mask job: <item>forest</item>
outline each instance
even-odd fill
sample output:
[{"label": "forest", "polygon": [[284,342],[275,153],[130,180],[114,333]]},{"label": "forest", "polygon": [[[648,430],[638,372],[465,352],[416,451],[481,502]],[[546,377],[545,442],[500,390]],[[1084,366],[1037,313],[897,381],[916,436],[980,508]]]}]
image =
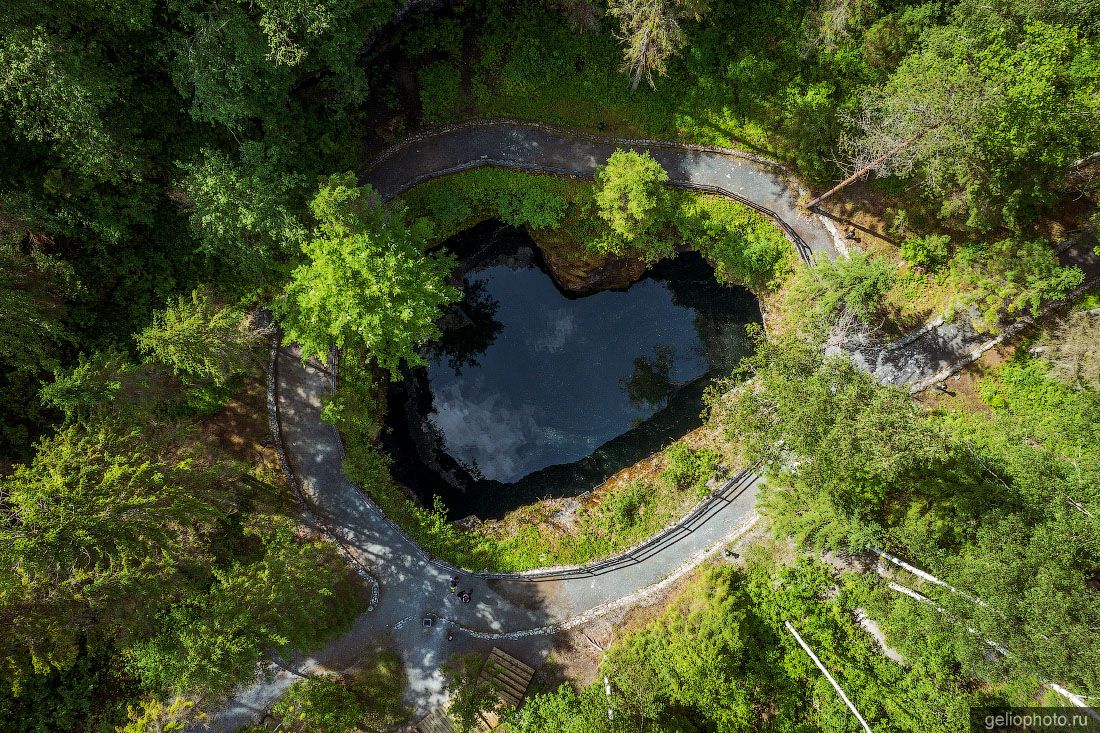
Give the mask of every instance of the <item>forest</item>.
[{"label": "forest", "polygon": [[[462,567],[508,571],[599,560],[645,539],[699,500],[718,465],[761,465],[767,479],[757,505],[768,531],[740,562],[704,566],[648,622],[625,630],[600,658],[599,681],[546,677],[504,724],[513,732],[572,731],[613,731],[857,731],[860,726],[783,626],[792,618],[876,731],[968,731],[970,706],[1065,705],[1052,682],[1090,700],[1100,696],[1100,253],[1100,4],[1086,0],[443,0],[6,1],[0,8],[0,711],[0,729],[14,733],[171,731],[199,723],[261,667],[318,647],[350,627],[372,598],[341,547],[310,523],[269,432],[267,379],[276,346],[300,345],[302,359],[340,356],[341,380],[323,415],[344,436],[344,473],[429,553]],[[660,474],[628,484],[582,518],[577,536],[551,540],[527,515],[470,533],[439,505],[416,501],[391,477],[384,389],[438,346],[441,314],[461,297],[447,240],[485,220],[525,229],[549,256],[595,268],[614,261],[646,267],[689,250],[704,256],[721,282],[751,288],[766,312],[753,355],[706,393],[707,445],[676,442],[659,455]],[[734,148],[781,164],[847,242],[847,254],[806,264],[771,218],[730,198],[669,186],[669,171],[624,143],[586,180],[484,166],[419,183],[385,202],[362,176],[385,150],[420,132],[479,119],[505,119],[608,137]],[[388,731],[408,721],[399,649],[381,650],[339,686],[319,677],[295,684],[257,731]],[[1013,337],[940,391],[884,385],[829,347],[860,334],[887,343],[937,318]],[[905,595],[897,568],[875,573],[887,552],[941,580]],[[873,618],[902,663],[887,657],[858,619]]]}]

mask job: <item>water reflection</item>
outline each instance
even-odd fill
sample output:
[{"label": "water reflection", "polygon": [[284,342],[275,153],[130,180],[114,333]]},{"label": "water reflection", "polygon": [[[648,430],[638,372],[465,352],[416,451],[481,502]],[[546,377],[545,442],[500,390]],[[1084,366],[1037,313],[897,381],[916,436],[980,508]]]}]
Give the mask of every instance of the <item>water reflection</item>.
[{"label": "water reflection", "polygon": [[675,356],[675,352],[673,348],[664,344],[656,344],[653,348],[653,356],[639,356],[634,359],[634,367],[630,377],[622,382],[629,400],[634,406],[647,406],[653,408],[664,406],[675,387],[671,377],[671,372]]},{"label": "water reflection", "polygon": [[490,347],[504,326],[494,317],[500,304],[486,290],[484,281],[467,280],[463,289],[463,298],[448,308],[440,325],[441,337],[427,348],[434,363],[444,362],[457,376],[461,376],[463,368],[479,366],[478,357]]},{"label": "water reflection", "polygon": [[579,494],[599,484],[605,477],[657,450],[699,423],[702,393],[711,376],[727,372],[747,351],[744,324],[759,318],[754,297],[746,290],[717,286],[711,268],[696,254],[656,266],[642,281],[621,292],[602,292],[582,298],[567,298],[538,266],[524,234],[514,233],[494,259],[481,252],[464,275],[465,298],[442,320],[443,339],[427,352],[428,367],[411,371],[391,392],[391,448],[396,452],[396,476],[428,500],[439,493],[457,517],[473,512],[486,519],[538,498]]}]

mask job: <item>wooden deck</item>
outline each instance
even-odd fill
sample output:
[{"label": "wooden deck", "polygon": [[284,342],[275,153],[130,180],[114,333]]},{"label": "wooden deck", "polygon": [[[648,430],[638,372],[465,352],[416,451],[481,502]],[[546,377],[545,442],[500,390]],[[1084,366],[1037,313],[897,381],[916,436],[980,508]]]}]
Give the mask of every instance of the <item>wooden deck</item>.
[{"label": "wooden deck", "polygon": [[[479,674],[478,681],[491,681],[498,690],[498,698],[507,708],[517,708],[521,703],[534,674],[533,668],[499,649],[494,647],[485,661]],[[433,710],[415,726],[416,733],[455,733],[444,708],[440,707]],[[480,733],[486,733],[498,727],[502,721],[496,713],[483,711],[480,716],[481,720],[478,729]]]},{"label": "wooden deck", "polygon": [[[494,647],[486,661],[479,676],[479,681],[484,680],[492,681],[498,690],[498,697],[507,708],[518,708],[521,703],[534,674],[534,669],[517,659]],[[478,728],[482,733],[492,730],[500,724],[500,718],[495,712],[482,712],[481,717],[483,725]]]}]

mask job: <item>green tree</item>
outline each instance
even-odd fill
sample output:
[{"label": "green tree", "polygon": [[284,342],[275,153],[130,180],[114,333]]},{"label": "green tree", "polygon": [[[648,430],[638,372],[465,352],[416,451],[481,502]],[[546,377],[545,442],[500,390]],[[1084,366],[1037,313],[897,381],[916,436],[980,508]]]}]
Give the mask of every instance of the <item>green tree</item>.
[{"label": "green tree", "polygon": [[69,292],[79,291],[79,286],[74,281],[72,268],[36,249],[25,254],[12,244],[0,241],[0,361],[10,369],[35,371],[55,367],[58,349],[69,337],[64,325],[66,306],[64,294],[66,287]]},{"label": "green tree", "polygon": [[213,586],[206,592],[194,593],[170,610],[161,621],[159,633],[151,639],[134,644],[126,650],[129,668],[149,690],[218,695],[252,677],[265,651],[305,650],[314,646],[350,621],[358,607],[344,580],[346,570],[336,549],[324,542],[300,542],[294,537],[295,523],[284,518],[261,516],[246,528],[246,535],[260,542],[261,556],[251,561],[236,562],[228,568],[213,570]]},{"label": "green tree", "polygon": [[129,706],[128,719],[125,725],[116,728],[117,733],[169,733],[183,731],[187,723],[198,716],[192,711],[196,701],[175,695],[167,702],[156,699],[146,699],[141,701],[140,707]]},{"label": "green tree", "polygon": [[680,21],[690,18],[699,22],[706,8],[706,0],[609,0],[608,13],[618,21],[620,28],[619,39],[624,45],[624,68],[632,73],[631,89],[637,89],[643,77],[654,88],[653,74],[666,74],[668,59],[687,42]]},{"label": "green tree", "polygon": [[1003,317],[1023,312],[1035,317],[1046,303],[1061,299],[1084,280],[1084,273],[1077,266],[1063,266],[1047,241],[1012,237],[984,245],[975,243],[962,248],[952,263],[952,275],[967,290],[961,299],[964,306],[972,304],[978,308],[979,324],[996,331]]},{"label": "green tree", "polygon": [[[668,193],[663,184],[667,182],[668,175],[661,165],[647,153],[618,150],[597,170],[595,200],[599,214],[610,226],[613,232],[628,245],[639,249],[649,258],[659,259],[660,255],[649,250],[658,246],[648,235],[668,204]],[[598,248],[614,252],[625,247],[613,240],[597,243]]]},{"label": "green tree", "polygon": [[440,334],[435,324],[445,305],[461,297],[459,291],[445,282],[455,264],[451,255],[423,253],[422,248],[431,230],[424,220],[409,225],[401,212],[389,212],[374,204],[371,189],[356,187],[353,173],[332,177],[310,205],[319,226],[303,248],[310,262],[295,269],[283,299],[276,304],[286,331],[285,341],[301,345],[303,357],[328,358],[331,346],[361,348],[396,379],[402,360],[412,364],[423,363],[418,348]]},{"label": "green tree", "polygon": [[219,151],[204,150],[199,159],[185,166],[184,188],[194,207],[191,216],[191,226],[200,240],[200,248],[226,277],[249,283],[263,283],[277,272],[285,257],[299,249],[307,233],[293,206],[304,188],[305,176],[289,172],[276,150],[251,141],[241,145],[239,161],[235,161]]},{"label": "green tree", "polygon": [[218,474],[200,455],[181,454],[178,447],[158,444],[154,431],[116,433],[104,428],[88,432],[72,426],[39,443],[32,463],[17,466],[0,484],[7,508],[0,527],[0,616],[6,624],[2,654],[15,685],[24,669],[39,671],[70,666],[83,639],[104,643],[142,627],[153,610],[184,586],[180,566],[204,557],[202,535],[220,515],[228,497]]},{"label": "green tree", "polygon": [[1038,22],[1019,26],[995,13],[963,2],[955,11],[952,25],[933,28],[923,34],[918,49],[909,55],[885,84],[864,90],[860,115],[851,119],[850,131],[840,141],[849,169],[917,179],[934,199],[942,202],[942,216],[963,216],[970,226],[985,228],[1003,223],[1018,227],[1053,200],[1053,189],[1076,160],[1100,146],[1096,125],[1089,122],[1097,114],[1100,60],[1094,45],[1071,28]]},{"label": "green tree", "polygon": [[449,697],[447,712],[457,733],[474,733],[482,724],[482,714],[503,713],[503,701],[499,696],[500,686],[495,677],[494,662],[484,660],[477,652],[464,655],[457,655],[448,661],[444,668],[444,674],[446,678],[445,691]]},{"label": "green tree", "polygon": [[[524,705],[508,723],[509,729],[515,733],[540,733],[553,730],[562,733],[610,733],[612,721],[607,718],[608,702],[602,689],[595,685],[587,687],[579,692],[564,682],[555,692],[534,694],[527,699]],[[617,727],[613,730],[624,731],[622,727]]]},{"label": "green tree", "polygon": [[102,50],[93,46],[81,48],[79,44],[60,38],[42,27],[6,27],[0,39],[0,99],[11,111],[15,130],[25,141],[47,144],[68,167],[90,177],[107,181],[134,175],[138,169],[125,125],[113,114],[125,89],[125,80],[115,73]]},{"label": "green tree", "polygon": [[340,680],[321,677],[311,677],[294,683],[272,709],[272,714],[280,719],[285,725],[284,730],[306,733],[352,733],[358,730],[365,713],[354,691]]},{"label": "green tree", "polygon": [[76,366],[66,370],[54,371],[54,381],[41,387],[40,398],[44,404],[62,412],[67,422],[89,425],[108,417],[118,418],[131,425],[148,418],[161,403],[169,397],[168,376],[159,366],[148,364],[134,364],[112,347],[87,358],[81,355]]},{"label": "green tree", "polygon": [[243,131],[253,120],[263,120],[276,127],[288,113],[286,102],[293,79],[290,69],[267,61],[268,43],[262,30],[244,7],[235,2],[217,5],[185,5],[181,7],[180,22],[185,30],[174,39],[170,65],[172,80],[181,97],[191,100],[190,115],[195,121],[216,123],[230,129]]},{"label": "green tree", "polygon": [[802,267],[797,270],[787,296],[789,310],[806,333],[815,338],[822,338],[834,325],[849,316],[868,326],[882,312],[886,295],[894,285],[894,266],[885,258],[869,255],[855,249],[849,255],[817,262],[813,267]]},{"label": "green tree", "polygon": [[777,471],[793,460],[798,462],[798,485],[815,486],[819,494],[835,504],[838,512],[850,517],[869,516],[881,507],[892,490],[900,489],[912,476],[935,469],[943,455],[944,438],[919,418],[919,408],[902,389],[881,386],[844,357],[824,357],[815,345],[791,338],[771,342],[759,338],[756,353],[743,361],[738,373],[752,378],[751,386],[729,399],[717,388],[710,399],[716,418],[727,427],[730,439],[743,445],[749,460],[765,459]]},{"label": "green tree", "polygon": [[247,370],[262,335],[252,330],[244,312],[236,307],[217,304],[212,295],[204,291],[192,291],[190,298],[181,297],[164,311],[154,315],[153,323],[137,336],[137,347],[151,359],[172,369],[176,375],[201,383],[207,383],[220,387]]}]

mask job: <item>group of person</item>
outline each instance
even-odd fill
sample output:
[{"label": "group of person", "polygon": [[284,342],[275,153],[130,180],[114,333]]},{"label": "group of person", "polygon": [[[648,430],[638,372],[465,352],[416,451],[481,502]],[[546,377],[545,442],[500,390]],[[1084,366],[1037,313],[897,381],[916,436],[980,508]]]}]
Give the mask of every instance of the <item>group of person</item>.
[{"label": "group of person", "polygon": [[456,576],[451,578],[449,585],[450,593],[453,594],[457,594],[460,599],[463,603],[469,603],[471,599],[471,593],[468,589],[458,593],[458,587],[460,578]]}]

